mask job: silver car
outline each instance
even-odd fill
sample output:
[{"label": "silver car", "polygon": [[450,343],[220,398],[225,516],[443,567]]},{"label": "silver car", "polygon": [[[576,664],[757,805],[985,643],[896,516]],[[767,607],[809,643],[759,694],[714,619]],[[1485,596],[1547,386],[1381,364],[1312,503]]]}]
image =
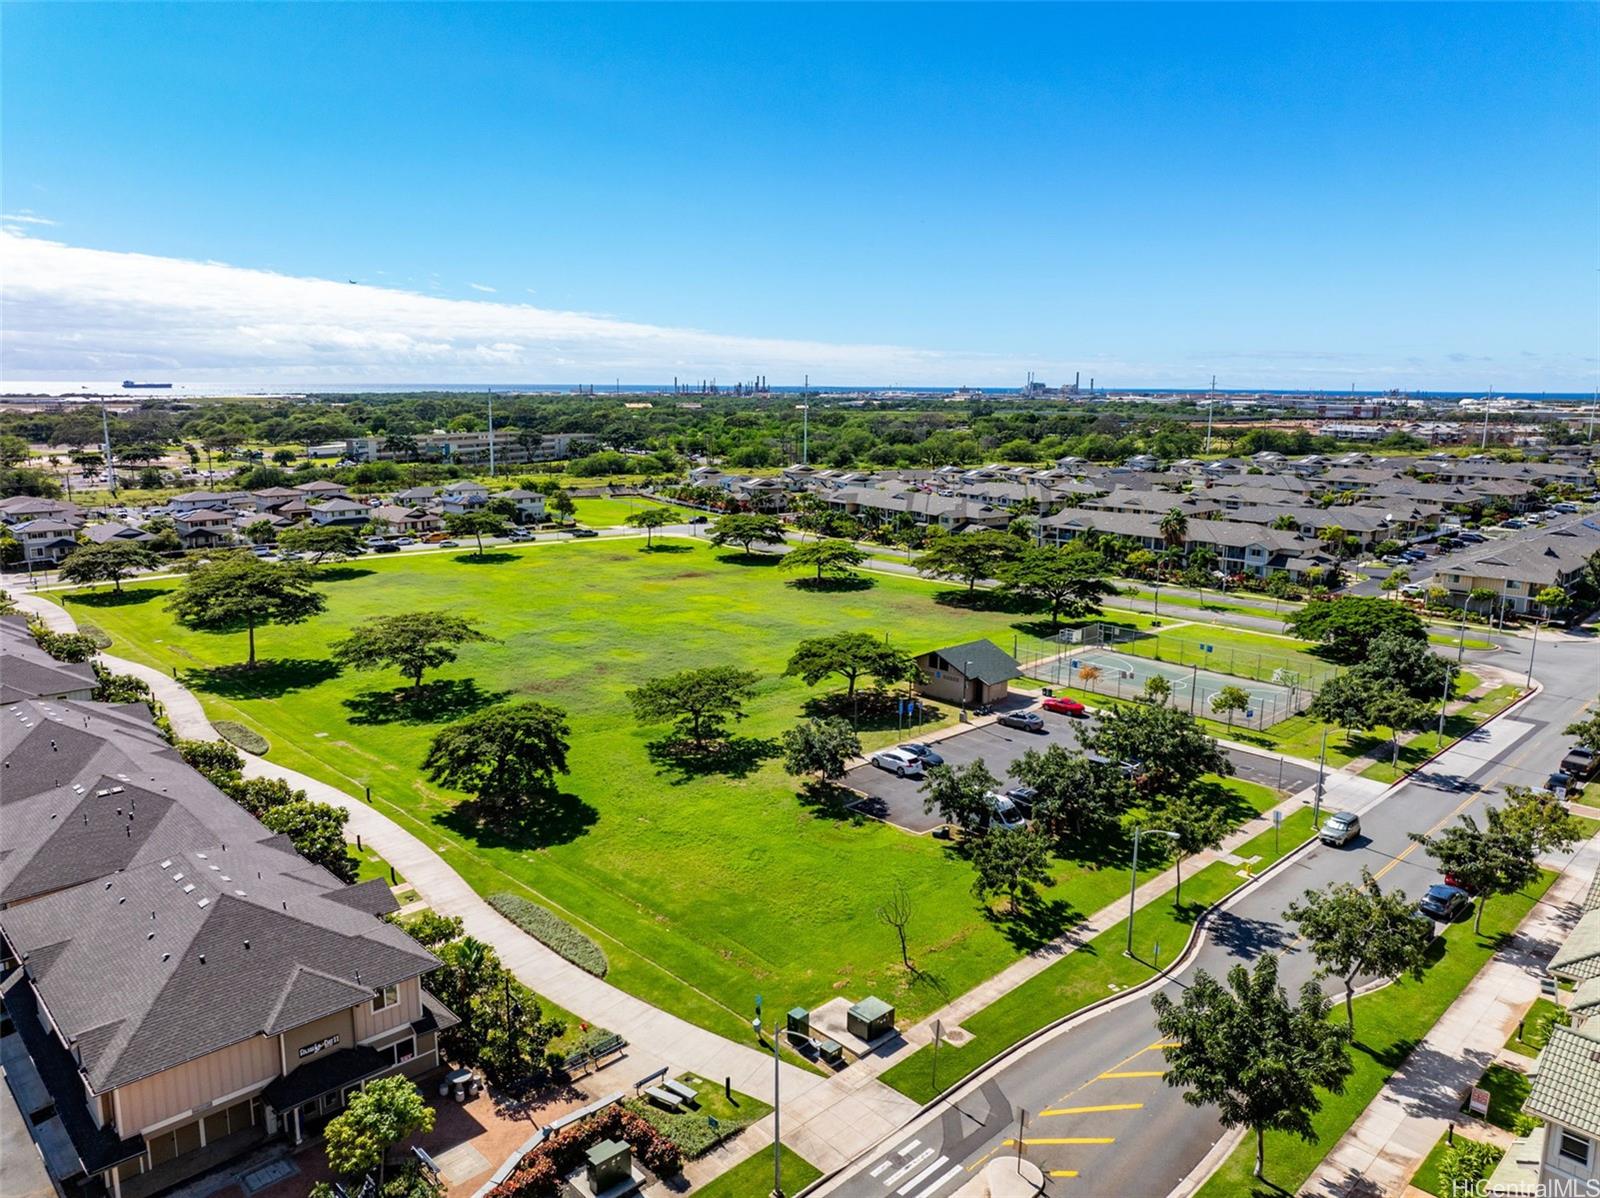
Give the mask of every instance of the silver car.
[{"label": "silver car", "polygon": [[1325,844],[1337,847],[1345,845],[1360,835],[1361,827],[1359,817],[1353,812],[1339,812],[1329,817],[1318,833],[1320,841]]}]

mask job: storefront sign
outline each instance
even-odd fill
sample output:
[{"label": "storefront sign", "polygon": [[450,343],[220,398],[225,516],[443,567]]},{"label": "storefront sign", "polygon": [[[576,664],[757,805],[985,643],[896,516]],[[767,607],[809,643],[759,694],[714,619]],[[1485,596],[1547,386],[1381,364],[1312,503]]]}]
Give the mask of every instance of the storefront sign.
[{"label": "storefront sign", "polygon": [[338,1034],[334,1034],[323,1039],[306,1045],[300,1048],[297,1055],[301,1059],[316,1055],[339,1044],[340,1038]]}]

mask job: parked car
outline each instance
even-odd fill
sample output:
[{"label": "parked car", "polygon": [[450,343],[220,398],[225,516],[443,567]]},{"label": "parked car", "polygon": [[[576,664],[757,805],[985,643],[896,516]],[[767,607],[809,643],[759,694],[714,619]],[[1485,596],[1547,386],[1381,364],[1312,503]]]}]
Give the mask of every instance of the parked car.
[{"label": "parked car", "polygon": [[901,750],[918,758],[924,765],[929,767],[944,764],[944,758],[930,746],[919,742],[912,742],[899,746]]},{"label": "parked car", "polygon": [[1487,538],[1480,533],[1469,531],[1465,531],[1457,535],[1458,539],[1465,542],[1473,544],[1477,544],[1486,542]]},{"label": "parked car", "polygon": [[1009,799],[1021,814],[1030,820],[1034,813],[1034,803],[1037,797],[1037,790],[1031,786],[1022,785],[1009,788],[1003,792],[1003,797]]},{"label": "parked car", "polygon": [[302,560],[306,555],[300,552],[284,552],[281,556],[281,560],[286,561],[295,561]]},{"label": "parked car", "polygon": [[1052,696],[1043,700],[1041,705],[1044,710],[1060,714],[1078,717],[1086,717],[1088,713],[1084,704],[1072,698],[1060,696]]},{"label": "parked car", "polygon": [[989,805],[986,822],[990,826],[1010,830],[1017,830],[1026,827],[1026,819],[1010,795],[990,792],[986,795]]},{"label": "parked car", "polygon": [[702,514],[692,517],[687,522],[692,525],[700,525],[708,523],[708,517]]},{"label": "parked car", "polygon": [[923,774],[923,763],[917,756],[901,749],[885,749],[872,754],[869,760],[873,766],[893,773],[898,777],[922,778]]},{"label": "parked car", "polygon": [[365,538],[364,543],[370,547],[378,547],[387,543],[386,537],[374,535]]},{"label": "parked car", "polygon": [[1443,883],[1430,886],[1418,903],[1418,910],[1431,918],[1444,923],[1452,923],[1471,906],[1472,898],[1464,889]]},{"label": "parked car", "polygon": [[1568,501],[1562,501],[1553,505],[1553,511],[1563,514],[1576,514],[1579,510],[1579,506],[1575,503]]},{"label": "parked car", "polygon": [[443,532],[434,532],[428,534],[422,538],[423,542],[429,544],[436,544],[448,539],[448,534]]},{"label": "parked car", "polygon": [[460,542],[453,539],[446,539],[437,543],[440,548],[453,548],[460,547]]},{"label": "parked car", "polygon": [[599,535],[596,530],[587,528],[575,528],[571,530],[571,536],[575,538],[593,538]]},{"label": "parked car", "polygon": [[1560,761],[1560,771],[1574,778],[1581,780],[1589,778],[1595,771],[1597,763],[1597,756],[1594,750],[1584,746],[1574,746]]},{"label": "parked car", "polygon": [[1544,784],[1544,789],[1552,794],[1559,800],[1565,800],[1571,787],[1572,780],[1565,772],[1555,772],[1548,776]]},{"label": "parked car", "polygon": [[1499,525],[1500,528],[1510,530],[1520,530],[1526,528],[1526,524],[1523,520],[1517,519],[1508,519]]},{"label": "parked car", "polygon": [[1337,812],[1328,818],[1318,833],[1319,839],[1322,843],[1336,847],[1341,847],[1353,840],[1361,834],[1361,823],[1358,815],[1352,812]]},{"label": "parked car", "polygon": [[417,543],[415,538],[408,536],[401,536],[394,541],[395,545],[403,547]]},{"label": "parked car", "polygon": [[509,535],[509,539],[513,541],[528,541],[533,539],[534,535],[530,530],[519,528],[512,531]]},{"label": "parked car", "polygon": [[1385,564],[1395,566],[1404,563],[1407,559],[1397,554],[1386,554],[1380,560]]},{"label": "parked car", "polygon": [[1030,732],[1045,732],[1045,727],[1042,718],[1036,713],[1030,711],[1007,712],[999,716],[997,722],[1004,726]]},{"label": "parked car", "polygon": [[400,552],[401,547],[399,544],[385,541],[379,541],[378,543],[371,545],[371,550],[376,553],[395,553]]}]

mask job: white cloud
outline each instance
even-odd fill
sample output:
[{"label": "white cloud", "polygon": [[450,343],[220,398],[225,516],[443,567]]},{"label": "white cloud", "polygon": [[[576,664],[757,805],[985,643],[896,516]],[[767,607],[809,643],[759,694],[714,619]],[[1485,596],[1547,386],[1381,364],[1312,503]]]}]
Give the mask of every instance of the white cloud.
[{"label": "white cloud", "polygon": [[27,209],[23,209],[13,213],[0,213],[0,222],[23,225],[44,226],[54,226],[58,223],[54,220],[40,216]]},{"label": "white cloud", "polygon": [[866,382],[1011,381],[1020,373],[1016,364],[991,355],[941,353],[905,347],[732,336],[498,301],[460,299],[157,256],[88,249],[0,231],[0,316],[7,379],[81,379],[149,375],[191,382],[559,382],[614,377],[643,381],[714,377],[726,383],[761,372],[780,382],[811,377]]},{"label": "white cloud", "polygon": [[493,294],[497,292],[497,288],[487,285],[473,282],[468,284],[471,289],[481,292]]}]

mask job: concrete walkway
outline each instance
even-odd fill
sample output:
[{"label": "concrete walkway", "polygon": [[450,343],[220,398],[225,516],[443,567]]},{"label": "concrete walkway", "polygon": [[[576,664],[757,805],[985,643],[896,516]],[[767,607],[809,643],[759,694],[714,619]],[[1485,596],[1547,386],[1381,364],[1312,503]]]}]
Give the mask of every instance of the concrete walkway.
[{"label": "concrete walkway", "polygon": [[1450,1122],[1463,1125],[1472,1137],[1506,1142],[1510,1137],[1459,1112],[1464,1093],[1499,1055],[1528,1008],[1540,994],[1538,978],[1543,967],[1578,917],[1578,904],[1600,864],[1599,835],[1584,845],[1518,930],[1510,945],[1484,966],[1307,1181],[1300,1194],[1337,1198],[1353,1194],[1400,1195]]}]

